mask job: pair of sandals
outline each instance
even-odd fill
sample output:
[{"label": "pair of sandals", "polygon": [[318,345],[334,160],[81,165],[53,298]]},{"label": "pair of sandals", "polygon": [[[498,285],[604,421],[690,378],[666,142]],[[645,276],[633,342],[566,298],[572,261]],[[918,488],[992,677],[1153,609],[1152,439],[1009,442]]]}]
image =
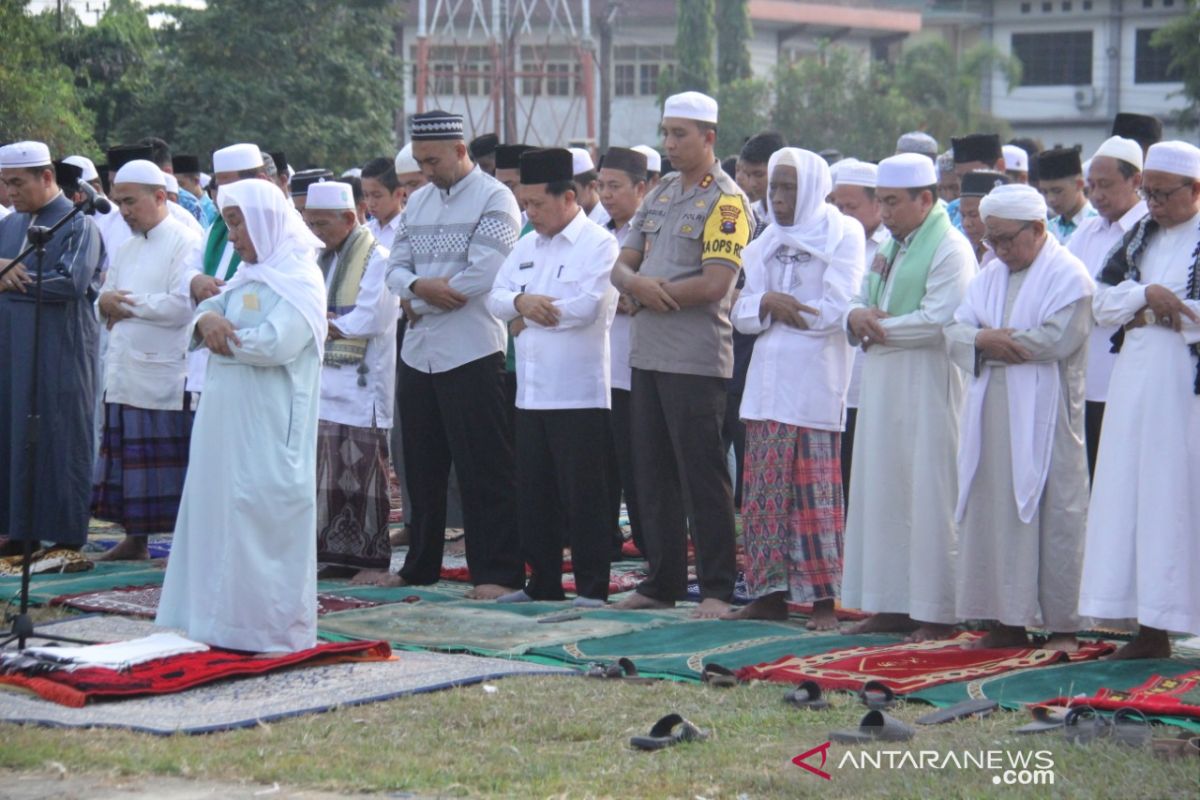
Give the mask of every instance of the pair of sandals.
[{"label": "pair of sandals", "polygon": [[[798,708],[809,710],[825,710],[829,705],[820,685],[814,680],[805,680],[784,695],[783,700]],[[871,710],[886,710],[895,706],[898,700],[893,690],[881,681],[872,680],[865,683],[857,695],[861,703]]]}]

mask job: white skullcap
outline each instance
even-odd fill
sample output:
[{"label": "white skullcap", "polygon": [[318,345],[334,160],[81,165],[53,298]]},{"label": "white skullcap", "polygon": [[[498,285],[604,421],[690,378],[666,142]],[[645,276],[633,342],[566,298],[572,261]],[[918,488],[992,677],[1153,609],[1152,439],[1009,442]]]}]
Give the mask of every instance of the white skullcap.
[{"label": "white skullcap", "polygon": [[716,125],[718,120],[718,105],[716,100],[700,92],[689,91],[670,96],[665,101],[663,113],[663,118],[673,118],[688,119]]},{"label": "white skullcap", "polygon": [[178,194],[180,190],[180,186],[177,179],[173,174],[164,172],[164,178],[166,191],[170,194]]},{"label": "white skullcap", "polygon": [[938,156],[938,141],[928,134],[920,131],[913,131],[901,135],[897,141],[896,154],[907,153],[917,153],[934,157]]},{"label": "white skullcap", "polygon": [[113,179],[112,184],[129,183],[166,188],[165,173],[155,164],[147,160],[137,159],[126,163],[119,169]]},{"label": "white skullcap", "polygon": [[1144,164],[1144,170],[1166,172],[1200,181],[1200,148],[1181,141],[1164,141],[1152,145],[1147,152]]},{"label": "white skullcap", "polygon": [[647,145],[635,145],[631,149],[645,155],[647,159],[647,170],[650,172],[661,172],[661,156],[659,152]]},{"label": "white skullcap", "polygon": [[589,152],[583,148],[574,147],[568,149],[572,156],[573,166],[573,175],[578,175],[595,170],[595,165]]},{"label": "white skullcap", "polygon": [[345,178],[352,177],[361,178],[361,174],[362,172],[361,168],[354,167],[347,170],[342,173],[341,177]]},{"label": "white skullcap", "polygon": [[218,173],[229,172],[239,172],[254,169],[261,169],[264,165],[264,161],[258,145],[247,143],[239,143],[215,151],[213,155],[214,171]]},{"label": "white skullcap", "polygon": [[1102,156],[1116,159],[1130,164],[1140,171],[1143,167],[1143,152],[1141,146],[1135,140],[1118,136],[1113,136],[1102,143],[1093,155],[1092,159]]},{"label": "white skullcap", "polygon": [[1029,172],[1029,157],[1027,151],[1015,145],[1004,145],[1002,148],[1002,154],[1006,167],[1007,171]]},{"label": "white skullcap", "polygon": [[351,186],[347,183],[335,181],[327,181],[308,185],[306,209],[315,210],[356,210]]},{"label": "white skullcap", "polygon": [[72,155],[63,159],[63,162],[77,167],[81,169],[82,173],[80,177],[83,181],[88,182],[99,179],[98,172],[92,160],[84,156],[78,155]]},{"label": "white skullcap", "polygon": [[878,166],[855,159],[843,159],[830,168],[834,173],[834,186],[852,185],[875,188],[877,183]]},{"label": "white skullcap", "polygon": [[1047,208],[1045,200],[1039,191],[1025,184],[1006,184],[994,188],[980,200],[979,214],[985,221],[990,217],[1019,221],[1045,221],[1047,217]]},{"label": "white skullcap", "polygon": [[1092,163],[1092,158],[1082,162],[1081,167],[1081,172],[1082,176],[1086,179],[1090,172],[1090,167]]},{"label": "white skullcap", "polygon": [[419,172],[420,168],[412,153],[412,144],[408,143],[400,150],[395,159],[394,165],[396,174],[401,174]]},{"label": "white skullcap", "polygon": [[51,166],[51,160],[49,148],[44,143],[33,141],[24,141],[10,144],[0,149],[0,168],[20,168],[46,166]]},{"label": "white skullcap", "polygon": [[199,184],[202,189],[206,189],[210,184],[212,180],[212,176],[201,171],[199,179]]},{"label": "white skullcap", "polygon": [[889,188],[923,188],[937,184],[938,180],[933,161],[927,156],[915,153],[905,153],[892,156],[881,161],[877,168],[877,186]]}]

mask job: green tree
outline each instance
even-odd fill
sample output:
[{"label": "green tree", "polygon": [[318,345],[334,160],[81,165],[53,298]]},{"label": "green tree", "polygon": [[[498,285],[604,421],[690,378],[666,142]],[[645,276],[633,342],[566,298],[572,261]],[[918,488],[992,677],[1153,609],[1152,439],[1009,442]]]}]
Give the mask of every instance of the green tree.
[{"label": "green tree", "polygon": [[1183,94],[1189,102],[1187,108],[1173,115],[1173,122],[1185,128],[1194,128],[1200,121],[1200,4],[1195,0],[1187,0],[1188,13],[1182,16],[1160,29],[1153,37],[1152,45],[1169,48],[1171,55],[1171,70],[1177,73],[1184,85]]},{"label": "green tree", "polygon": [[394,150],[392,115],[403,102],[399,59],[392,52],[392,26],[398,20],[399,6],[394,0],[345,0],[335,3],[313,0],[208,0],[204,9],[170,8],[171,22],[162,30],[163,56],[153,70],[154,91],[134,113],[118,123],[117,130],[125,140],[154,133],[173,143],[177,149],[204,154],[235,141],[253,141],[270,150],[284,150],[297,168],[313,165],[346,167]]},{"label": "green tree", "polygon": [[718,79],[719,85],[723,87],[735,81],[753,78],[748,42],[753,36],[750,14],[747,0],[717,0],[716,8],[718,16],[717,23]]},{"label": "green tree", "polygon": [[59,61],[54,16],[48,13],[29,15],[26,0],[0,0],[0,26],[3,55],[0,59],[0,141],[31,139],[46,142],[56,156],[96,151],[92,131],[93,116],[77,95],[70,70]]},{"label": "green tree", "polygon": [[671,91],[698,91],[713,96],[717,82],[712,56],[715,36],[714,19],[714,0],[688,0],[676,3],[677,32],[675,49],[678,60],[678,69],[673,81]]},{"label": "green tree", "polygon": [[751,78],[722,84],[718,92],[719,114],[718,136],[715,150],[719,157],[738,155],[745,139],[769,128],[771,124],[772,86],[769,81]]}]

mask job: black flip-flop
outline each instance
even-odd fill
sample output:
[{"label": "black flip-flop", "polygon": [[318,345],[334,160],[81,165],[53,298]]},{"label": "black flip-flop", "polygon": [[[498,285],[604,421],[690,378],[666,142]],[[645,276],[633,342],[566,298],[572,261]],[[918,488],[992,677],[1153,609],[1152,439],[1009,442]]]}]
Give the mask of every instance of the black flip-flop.
[{"label": "black flip-flop", "polygon": [[1022,735],[1042,733],[1063,728],[1069,709],[1059,707],[1041,706],[1031,706],[1030,711],[1034,720],[1014,730],[1013,733]]},{"label": "black flip-flop", "polygon": [[1120,744],[1133,747],[1144,747],[1151,743],[1153,735],[1151,722],[1141,710],[1131,707],[1124,707],[1117,710],[1112,717],[1112,734],[1115,741]]},{"label": "black flip-flop", "polygon": [[701,679],[703,683],[716,688],[731,688],[737,686],[740,682],[735,673],[727,668],[714,663],[704,664],[701,675]]},{"label": "black flip-flop", "polygon": [[708,738],[709,733],[701,729],[677,713],[671,713],[658,720],[651,729],[648,735],[631,737],[630,744],[635,748],[647,751],[659,750],[683,742],[703,741]]},{"label": "black flip-flop", "polygon": [[584,673],[584,677],[621,680],[630,683],[652,683],[654,679],[640,676],[637,668],[632,660],[624,656],[614,663],[606,664],[597,663],[590,666]]},{"label": "black flip-flop", "polygon": [[868,709],[879,710],[889,709],[895,706],[897,701],[893,690],[885,684],[876,680],[870,680],[865,683],[858,694],[860,700]]},{"label": "black flip-flop", "polygon": [[1065,738],[1070,742],[1077,744],[1088,744],[1096,740],[1107,738],[1111,735],[1113,726],[1109,720],[1099,715],[1093,707],[1086,705],[1073,706],[1065,717],[1063,729]]},{"label": "black flip-flop", "polygon": [[972,717],[979,718],[987,717],[998,708],[998,701],[984,698],[982,699],[970,699],[945,708],[935,710],[916,719],[917,724],[928,725],[939,724]]},{"label": "black flip-flop", "polygon": [[857,729],[847,729],[830,732],[829,739],[835,742],[851,744],[869,743],[875,741],[907,741],[913,738],[915,731],[912,727],[878,709],[872,709],[863,716]]},{"label": "black flip-flop", "polygon": [[820,685],[811,680],[805,680],[783,696],[784,701],[798,708],[810,710],[822,710],[829,707],[829,703],[824,697]]}]

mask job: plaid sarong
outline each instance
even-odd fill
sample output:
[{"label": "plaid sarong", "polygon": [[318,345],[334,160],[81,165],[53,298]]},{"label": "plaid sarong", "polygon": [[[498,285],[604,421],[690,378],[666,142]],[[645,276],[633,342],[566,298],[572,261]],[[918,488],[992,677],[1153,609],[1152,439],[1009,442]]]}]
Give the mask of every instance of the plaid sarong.
[{"label": "plaid sarong", "polygon": [[743,542],[746,558],[745,571],[749,595],[757,597],[776,592],[786,592],[793,602],[806,603],[839,597],[843,558],[844,511],[840,457],[840,434],[768,421],[746,421],[747,432],[743,497]]},{"label": "plaid sarong", "polygon": [[186,399],[184,410],[148,410],[121,404],[105,403],[105,418],[100,451],[94,474],[91,512],[93,517],[122,525],[128,535],[174,532],[187,466],[193,414]]},{"label": "plaid sarong", "polygon": [[318,427],[317,462],[317,559],[320,564],[358,568],[387,569],[391,559],[391,548],[389,540],[388,429],[362,428],[321,420]]}]

